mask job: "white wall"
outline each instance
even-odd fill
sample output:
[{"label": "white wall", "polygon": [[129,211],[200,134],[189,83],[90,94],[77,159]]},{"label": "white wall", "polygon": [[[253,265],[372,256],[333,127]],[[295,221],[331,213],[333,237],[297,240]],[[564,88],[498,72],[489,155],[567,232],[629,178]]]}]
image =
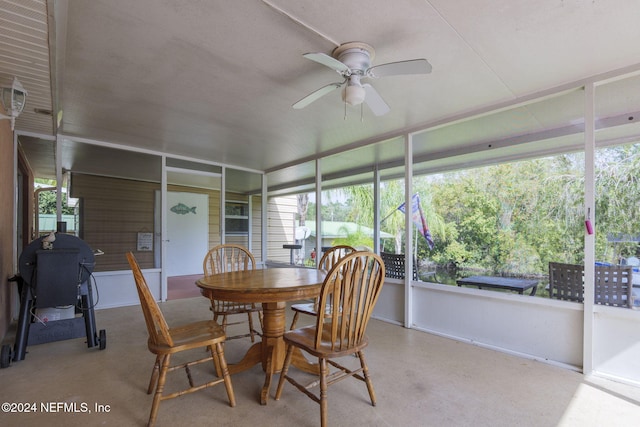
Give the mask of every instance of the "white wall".
[{"label": "white wall", "polygon": [[[412,328],[531,358],[549,361],[577,369],[582,368],[583,328],[583,306],[579,304],[550,300],[528,296],[421,282],[413,282],[413,323]],[[404,320],[404,283],[398,280],[386,279],[381,296],[374,311],[374,317],[394,323],[402,324]]]},{"label": "white wall", "polygon": [[397,279],[393,279],[385,278],[385,280],[380,295],[373,312],[372,317],[381,320],[401,325],[404,325],[404,281]]},{"label": "white wall", "polygon": [[[528,296],[421,282],[413,282],[413,323],[412,328],[493,349],[580,370],[583,359],[583,340],[584,306],[580,304]],[[640,386],[640,311],[612,307],[594,306],[593,352],[594,374],[607,377]],[[383,291],[374,311],[374,317],[394,323],[403,324],[404,283],[393,279],[386,279]]]},{"label": "white wall", "polygon": [[[93,291],[94,303],[97,310],[107,308],[131,305],[136,305],[140,303],[133,275],[130,270],[124,270],[120,271],[94,272],[95,284]],[[151,291],[155,298],[159,301],[160,291],[160,269],[148,269],[142,271],[144,276]]]},{"label": "white wall", "polygon": [[423,330],[484,346],[541,360],[548,360],[578,368],[582,368],[583,326],[583,305],[559,301],[553,301],[530,296],[467,288],[461,288],[437,284],[421,283],[414,285],[413,304],[413,327]]},{"label": "white wall", "polygon": [[594,366],[594,374],[608,377],[640,386],[640,310],[621,309],[613,307],[595,306],[594,311],[594,328],[593,332],[594,350],[593,354]]}]

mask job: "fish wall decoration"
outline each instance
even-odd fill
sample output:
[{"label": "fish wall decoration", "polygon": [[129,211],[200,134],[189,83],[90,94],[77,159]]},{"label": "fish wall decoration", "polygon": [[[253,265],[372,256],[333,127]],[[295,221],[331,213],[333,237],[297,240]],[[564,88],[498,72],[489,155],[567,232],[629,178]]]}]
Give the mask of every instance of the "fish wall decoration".
[{"label": "fish wall decoration", "polygon": [[196,206],[190,208],[186,205],[182,203],[178,203],[169,209],[173,212],[180,215],[185,215],[189,213],[197,214],[196,213]]}]

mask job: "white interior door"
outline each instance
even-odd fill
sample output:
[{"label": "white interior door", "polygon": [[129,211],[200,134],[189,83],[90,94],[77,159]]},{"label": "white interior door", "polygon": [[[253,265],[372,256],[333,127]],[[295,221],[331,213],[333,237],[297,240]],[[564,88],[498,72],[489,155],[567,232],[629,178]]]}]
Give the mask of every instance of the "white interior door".
[{"label": "white interior door", "polygon": [[209,222],[208,201],[208,195],[204,194],[183,192],[167,192],[167,240],[165,265],[167,276],[202,274],[202,261],[208,249],[208,226]]}]

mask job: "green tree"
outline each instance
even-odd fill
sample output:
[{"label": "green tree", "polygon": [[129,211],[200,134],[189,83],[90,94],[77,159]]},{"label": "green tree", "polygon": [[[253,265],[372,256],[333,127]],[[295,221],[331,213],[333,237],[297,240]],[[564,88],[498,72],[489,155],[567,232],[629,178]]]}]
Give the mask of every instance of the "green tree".
[{"label": "green tree", "polygon": [[[386,181],[381,184],[380,195],[381,199],[380,203],[381,221],[381,230],[393,235],[394,237],[394,245],[393,252],[402,253],[402,240],[404,228],[404,217],[400,213],[396,211],[398,206],[402,203],[404,191],[402,183],[396,179],[392,181]],[[359,185],[345,188],[344,190],[347,195],[349,203],[352,207],[350,218],[353,222],[371,227],[374,227],[374,208],[373,189],[372,185]],[[387,251],[391,248],[383,248]]]},{"label": "green tree", "polygon": [[[436,175],[414,177],[413,187],[420,196],[422,207],[436,244],[433,251],[429,250],[424,239],[417,239],[418,259],[430,258],[440,265],[481,268],[497,273],[546,273],[550,261],[584,263],[584,193],[585,177],[583,153],[572,153],[545,158],[503,164]],[[596,226],[596,259],[616,263],[619,257],[638,256],[637,234],[640,229],[640,143],[598,149],[596,153],[596,195],[595,212],[589,212],[589,218]],[[373,185],[345,187],[346,202],[329,199],[323,201],[323,218],[337,217],[373,228]],[[381,204],[382,230],[395,236],[393,247],[384,250],[403,252],[405,226],[404,215],[396,209],[404,200],[404,187],[401,179],[381,183]],[[612,242],[609,235],[631,235],[627,242]],[[361,236],[353,235],[339,243],[358,245]]]},{"label": "green tree", "polygon": [[[39,192],[38,197],[38,213],[43,214],[56,214],[56,190],[50,191],[43,191]],[[67,206],[66,197],[62,197],[62,214],[74,214],[74,208]]]},{"label": "green tree", "polygon": [[347,236],[343,238],[337,238],[332,241],[332,245],[348,245],[356,248],[361,247],[365,247],[371,250],[373,249],[373,239],[361,230],[358,230],[354,233],[349,233],[346,228],[341,228],[341,232]]},{"label": "green tree", "polygon": [[466,174],[459,173],[450,175],[450,179],[433,186],[433,202],[448,225],[450,239],[445,239],[444,246],[438,249],[439,259],[449,258],[448,263],[458,266],[473,266],[487,264],[493,267],[495,263],[493,256],[497,246],[497,233],[499,202],[494,198],[490,198],[478,185],[479,181]]}]

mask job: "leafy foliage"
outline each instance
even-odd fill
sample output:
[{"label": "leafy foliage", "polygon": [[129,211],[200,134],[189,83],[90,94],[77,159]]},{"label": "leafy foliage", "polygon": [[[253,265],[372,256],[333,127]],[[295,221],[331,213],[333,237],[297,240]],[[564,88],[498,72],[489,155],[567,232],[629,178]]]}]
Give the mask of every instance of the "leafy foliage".
[{"label": "leafy foliage", "polygon": [[[38,213],[43,214],[56,214],[56,190],[52,191],[43,191],[39,193]],[[74,208],[67,206],[65,197],[63,197],[62,202],[62,214],[74,214]]]},{"label": "leafy foliage", "polygon": [[[480,268],[496,273],[521,274],[545,274],[551,261],[583,264],[585,227],[584,196],[585,180],[583,152],[545,158],[509,163],[430,176],[414,177],[413,188],[420,196],[424,213],[435,242],[435,249],[429,250],[424,239],[416,239],[419,259],[429,259],[438,265],[464,268]],[[637,256],[640,231],[640,144],[600,148],[596,153],[596,211],[587,215],[596,226],[596,260],[617,263],[620,257]],[[322,204],[323,219],[329,217],[373,227],[374,218],[373,191],[372,184],[343,188],[347,201]],[[404,200],[404,186],[401,180],[381,183],[381,229],[395,236],[392,248],[384,247],[388,251],[403,252],[405,226],[404,215],[396,209]],[[363,236],[350,236],[339,243],[353,244],[362,240]],[[626,241],[612,243],[611,235],[632,236]]]}]

